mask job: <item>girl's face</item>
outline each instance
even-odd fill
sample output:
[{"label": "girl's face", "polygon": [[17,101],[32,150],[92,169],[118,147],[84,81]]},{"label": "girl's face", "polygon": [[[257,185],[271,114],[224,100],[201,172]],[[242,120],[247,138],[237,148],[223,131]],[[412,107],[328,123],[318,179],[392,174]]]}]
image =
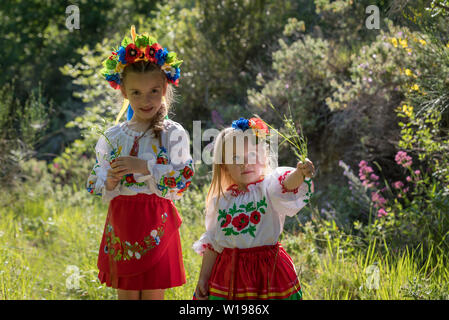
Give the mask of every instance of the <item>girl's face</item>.
[{"label": "girl's face", "polygon": [[168,83],[165,80],[158,72],[153,72],[139,73],[129,72],[126,76],[123,86],[121,86],[121,90],[124,97],[128,99],[134,112],[133,119],[139,122],[148,122],[154,117],[161,107],[162,99],[165,95]]},{"label": "girl's face", "polygon": [[[262,176],[264,171],[265,165],[266,160],[264,156],[264,153],[261,149],[260,151],[254,146],[245,141],[244,145],[244,149],[239,152],[235,150],[242,147],[234,145],[233,164],[224,164],[224,168],[234,181],[241,189],[245,188],[247,184],[258,181]],[[252,146],[248,149],[248,145]]]}]

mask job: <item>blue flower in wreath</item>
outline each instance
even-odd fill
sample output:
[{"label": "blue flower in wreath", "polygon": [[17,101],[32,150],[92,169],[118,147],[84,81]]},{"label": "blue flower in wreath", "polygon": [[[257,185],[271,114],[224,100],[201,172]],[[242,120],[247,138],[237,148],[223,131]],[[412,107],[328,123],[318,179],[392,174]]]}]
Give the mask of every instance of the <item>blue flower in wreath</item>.
[{"label": "blue flower in wreath", "polygon": [[176,81],[180,76],[180,68],[174,68],[174,75],[173,72],[165,71],[166,75],[169,80]]},{"label": "blue flower in wreath", "polygon": [[166,147],[161,146],[160,149],[162,152],[166,153],[167,152],[165,148]]},{"label": "blue flower in wreath", "polygon": [[127,63],[125,57],[126,53],[126,49],[122,46],[120,46],[118,51],[117,52],[117,53],[119,60],[122,64],[126,64]]},{"label": "blue flower in wreath", "polygon": [[106,80],[109,81],[113,81],[117,83],[118,84],[120,84],[120,78],[118,74],[119,73],[117,73],[110,75],[106,75]]},{"label": "blue flower in wreath", "polygon": [[157,60],[157,64],[160,66],[164,65],[165,62],[167,57],[168,52],[166,48],[162,48],[164,49],[159,49],[156,54],[155,57]]},{"label": "blue flower in wreath", "polygon": [[232,122],[232,128],[237,129],[239,129],[243,131],[247,130],[249,127],[249,120],[241,117],[239,120],[236,120]]},{"label": "blue flower in wreath", "polygon": [[163,185],[159,184],[157,185],[158,189],[158,190],[162,191],[167,188]]}]

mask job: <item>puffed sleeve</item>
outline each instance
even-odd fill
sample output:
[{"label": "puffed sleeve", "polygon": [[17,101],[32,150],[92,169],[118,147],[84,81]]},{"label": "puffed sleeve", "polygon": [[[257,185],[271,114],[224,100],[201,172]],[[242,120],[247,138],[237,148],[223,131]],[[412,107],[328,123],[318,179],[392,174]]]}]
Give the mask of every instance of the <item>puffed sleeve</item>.
[{"label": "puffed sleeve", "polygon": [[205,224],[206,228],[206,232],[201,235],[200,239],[195,242],[192,247],[198,254],[203,255],[204,251],[208,248],[220,253],[223,251],[224,247],[219,244],[216,239],[216,236],[218,232],[217,228],[218,220],[218,213],[219,211],[216,205],[216,198],[213,198],[207,206],[206,211]]},{"label": "puffed sleeve", "polygon": [[120,183],[118,183],[115,189],[111,190],[106,190],[105,184],[107,176],[107,171],[111,169],[110,162],[119,155],[121,150],[121,146],[117,146],[116,149],[109,145],[105,137],[101,136],[98,141],[95,148],[96,158],[96,162],[88,177],[87,182],[87,191],[92,194],[96,195],[101,196],[104,203],[108,203],[112,199],[120,194]]},{"label": "puffed sleeve", "polygon": [[147,167],[151,177],[157,188],[161,193],[161,196],[171,200],[176,200],[180,199],[183,193],[190,186],[194,171],[193,161],[190,152],[190,144],[188,134],[181,125],[173,121],[169,120],[166,126],[166,130],[162,135],[165,147],[160,148],[160,152],[158,153],[156,158],[147,159]]},{"label": "puffed sleeve", "polygon": [[297,188],[292,190],[288,190],[283,183],[290,172],[294,172],[295,168],[287,167],[278,167],[266,178],[266,182],[267,194],[268,194],[273,206],[277,212],[282,215],[293,216],[299,212],[309,201],[314,191],[313,180],[306,178],[305,181]]}]

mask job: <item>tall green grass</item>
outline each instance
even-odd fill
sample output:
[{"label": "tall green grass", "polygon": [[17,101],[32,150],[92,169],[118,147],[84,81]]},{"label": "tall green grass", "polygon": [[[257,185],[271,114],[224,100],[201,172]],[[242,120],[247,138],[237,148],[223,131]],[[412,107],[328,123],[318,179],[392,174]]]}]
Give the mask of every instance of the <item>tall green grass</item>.
[{"label": "tall green grass", "polygon": [[[107,208],[99,199],[81,191],[59,191],[52,194],[28,196],[17,202],[13,201],[6,195],[0,210],[0,299],[117,299],[116,290],[101,285],[97,278],[98,270],[96,264],[99,244],[103,231]],[[443,262],[444,252],[434,250],[426,257],[419,248],[394,252],[385,245],[373,242],[369,243],[368,248],[362,248],[349,241],[345,241],[310,232],[283,233],[282,243],[295,262],[304,292],[304,299],[448,299],[449,285],[449,270]],[[184,286],[168,289],[166,293],[166,299],[191,299],[197,281],[202,258],[190,248],[204,230],[203,210],[205,190],[191,190],[176,204],[183,218],[181,235],[187,282]],[[378,272],[378,282],[369,282],[369,270]],[[323,247],[317,246],[317,237],[322,237]]]}]

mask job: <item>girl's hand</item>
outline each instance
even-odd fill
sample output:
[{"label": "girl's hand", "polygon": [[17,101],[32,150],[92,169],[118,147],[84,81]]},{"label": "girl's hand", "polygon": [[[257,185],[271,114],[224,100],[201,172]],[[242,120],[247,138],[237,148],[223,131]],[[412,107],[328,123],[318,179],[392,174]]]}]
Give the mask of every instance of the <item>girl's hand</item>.
[{"label": "girl's hand", "polygon": [[313,177],[315,173],[315,169],[313,164],[307,157],[305,163],[299,161],[297,165],[297,171],[303,175],[304,177],[311,178]]},{"label": "girl's hand", "polygon": [[120,175],[114,174],[112,170],[110,168],[107,172],[107,178],[105,184],[107,190],[110,191],[114,189],[120,181],[122,176]]},{"label": "girl's hand", "polygon": [[119,157],[111,164],[112,171],[113,173],[121,176],[134,173],[149,174],[147,167],[147,161],[138,158],[133,156],[125,156]]},{"label": "girl's hand", "polygon": [[208,298],[209,291],[208,288],[208,281],[202,280],[204,279],[199,279],[197,286],[195,290],[195,295],[198,300],[207,300]]}]

